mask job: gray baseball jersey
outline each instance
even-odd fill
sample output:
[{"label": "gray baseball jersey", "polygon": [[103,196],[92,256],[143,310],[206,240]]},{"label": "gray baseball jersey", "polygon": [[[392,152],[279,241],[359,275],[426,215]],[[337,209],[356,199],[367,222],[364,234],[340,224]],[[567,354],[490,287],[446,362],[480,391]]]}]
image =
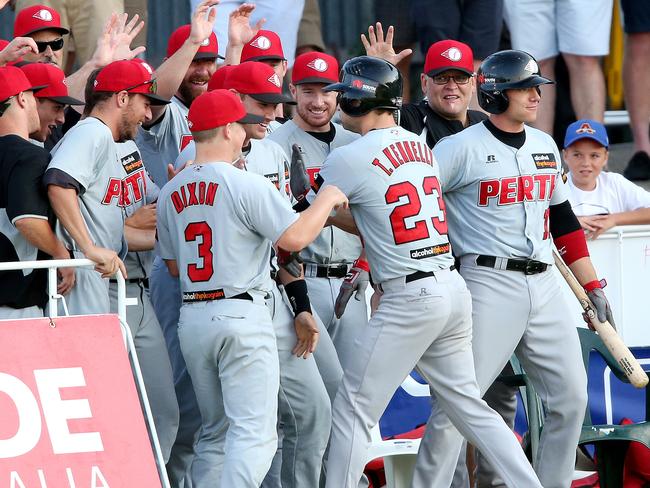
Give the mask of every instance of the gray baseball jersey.
[{"label": "gray baseball jersey", "polygon": [[374,280],[379,282],[410,274],[416,271],[434,271],[449,267],[453,264],[438,174],[439,170],[431,151],[416,135],[400,127],[373,130],[354,142],[333,151],[325,161],[319,173],[324,185],[331,184],[340,188],[349,200],[351,211],[364,242],[366,252]]},{"label": "gray baseball jersey", "polygon": [[[143,199],[133,199],[133,204],[125,208],[126,217],[132,216],[138,209],[147,204],[156,202],[160,191],[158,187],[151,179],[147,172],[142,170],[143,165],[139,150],[134,141],[125,141],[127,142],[117,144],[118,156],[126,174],[126,178],[130,177],[128,171],[138,167],[138,171],[142,171],[142,177],[135,182],[138,191],[145,195]],[[152,267],[154,254],[153,251],[128,252],[124,260],[127,272],[130,279],[148,277]]]},{"label": "gray baseball jersey", "polygon": [[[52,150],[52,158],[44,179],[48,182],[52,169],[58,169],[70,176],[81,185],[79,196],[79,207],[90,236],[96,245],[114,250],[123,258],[128,250],[124,235],[125,207],[132,205],[144,199],[144,194],[141,190],[145,173],[142,164],[132,166],[128,163],[123,167],[110,129],[99,120],[93,117],[88,117],[74,126]],[[76,251],[80,250],[77,245],[58,222],[56,231],[68,248]],[[128,176],[123,176],[126,169]]]},{"label": "gray baseball jersey", "polygon": [[[290,198],[289,177],[289,165],[288,158],[281,146],[271,140],[266,139],[254,140],[250,141],[250,150],[242,154],[246,161],[246,170],[265,177],[273,183],[283,196]],[[188,161],[195,159],[196,149],[194,141],[192,139],[181,152],[174,163],[174,167],[177,169],[181,167]]]},{"label": "gray baseball jersey", "polygon": [[192,139],[187,120],[188,108],[177,98],[173,96],[172,103],[166,106],[164,114],[158,122],[148,129],[140,128],[136,138],[136,143],[141,152],[144,163],[154,182],[161,188],[166,184],[168,179],[167,170],[167,164],[173,164],[180,152]]},{"label": "gray baseball jersey", "polygon": [[434,148],[435,156],[440,165],[441,182],[445,196],[449,226],[453,229],[451,240],[457,257],[467,254],[485,254],[495,256],[529,258],[553,264],[548,218],[550,205],[558,204],[568,199],[568,190],[561,177],[561,161],[558,149],[550,135],[533,128],[526,127],[526,140],[524,145],[518,150],[495,139],[482,122],[443,139]]},{"label": "gray baseball jersey", "polygon": [[[332,150],[350,143],[359,138],[357,134],[345,129],[340,125],[334,123],[335,131],[334,140],[329,144],[315,138],[296,125],[293,121],[289,120],[275,130],[267,137],[271,140],[277,142],[283,148],[287,155],[291,156],[293,143],[301,146],[306,156],[304,161],[312,186],[324,161]],[[320,264],[351,263],[361,254],[361,244],[359,238],[331,225],[324,228],[316,240],[300,253],[305,262]]]},{"label": "gray baseball jersey", "polygon": [[186,299],[204,297],[212,295],[216,298],[234,296],[250,290],[269,291],[271,287],[269,266],[271,246],[298,217],[274,186],[261,176],[241,171],[230,164],[213,163],[202,165],[194,165],[185,169],[161,190],[158,203],[158,237],[159,253],[163,259],[176,259],[179,268],[181,289]]}]

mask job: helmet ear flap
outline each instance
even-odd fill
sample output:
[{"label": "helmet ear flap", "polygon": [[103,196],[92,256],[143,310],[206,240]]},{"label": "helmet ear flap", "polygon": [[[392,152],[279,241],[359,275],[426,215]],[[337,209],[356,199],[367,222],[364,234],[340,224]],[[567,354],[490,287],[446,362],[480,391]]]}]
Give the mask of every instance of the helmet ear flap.
[{"label": "helmet ear flap", "polygon": [[507,110],[509,102],[505,93],[499,91],[493,92],[485,91],[479,88],[478,97],[479,105],[486,111],[491,114],[501,114]]}]

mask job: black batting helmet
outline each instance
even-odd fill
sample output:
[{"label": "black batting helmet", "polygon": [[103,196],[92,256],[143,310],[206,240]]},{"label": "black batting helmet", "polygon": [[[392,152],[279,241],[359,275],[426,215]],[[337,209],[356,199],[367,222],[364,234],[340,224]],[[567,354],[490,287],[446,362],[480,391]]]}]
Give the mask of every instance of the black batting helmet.
[{"label": "black batting helmet", "polygon": [[336,91],[340,93],[338,100],[342,111],[351,116],[362,116],[374,109],[398,110],[402,105],[402,78],[397,68],[389,62],[382,59],[366,56],[359,56],[345,62],[340,72],[340,82],[325,86],[324,91]]},{"label": "black batting helmet", "polygon": [[523,51],[515,50],[503,50],[488,56],[481,64],[477,72],[478,94],[479,106],[491,114],[500,114],[507,110],[509,102],[504,90],[515,89],[535,87],[544,84],[554,83],[552,80],[542,77],[536,60],[529,54]]}]

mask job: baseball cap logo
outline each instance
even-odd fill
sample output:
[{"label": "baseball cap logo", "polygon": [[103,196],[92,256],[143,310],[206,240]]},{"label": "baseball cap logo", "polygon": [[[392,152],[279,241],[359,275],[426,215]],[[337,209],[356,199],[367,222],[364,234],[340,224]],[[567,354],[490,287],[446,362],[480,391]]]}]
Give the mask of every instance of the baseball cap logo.
[{"label": "baseball cap logo", "polygon": [[53,16],[52,16],[51,12],[45,9],[41,9],[36,12],[32,17],[42,21],[49,22],[53,20]]},{"label": "baseball cap logo", "polygon": [[251,42],[251,46],[255,47],[262,50],[268,50],[271,46],[271,42],[267,37],[263,36],[259,36]]},{"label": "baseball cap logo", "polygon": [[440,54],[442,56],[448,59],[453,62],[457,62],[461,60],[462,56],[462,54],[460,50],[456,47],[451,47]]},{"label": "baseball cap logo", "polygon": [[153,70],[151,66],[147,63],[143,61],[142,60],[141,64],[148,72],[151,75],[153,75]]},{"label": "baseball cap logo", "polygon": [[534,73],[539,71],[538,65],[534,59],[530,59],[524,69],[526,71],[531,72],[529,73]]},{"label": "baseball cap logo", "polygon": [[589,123],[585,122],[576,130],[576,134],[586,134],[586,133],[590,134],[594,134],[596,131],[591,127]]},{"label": "baseball cap logo", "polygon": [[281,82],[279,76],[275,73],[270,77],[269,76],[268,81],[272,83],[277,87],[281,87]]},{"label": "baseball cap logo", "polygon": [[320,58],[316,58],[306,65],[308,66],[308,67],[320,72],[324,72],[328,70],[328,64],[324,59]]},{"label": "baseball cap logo", "polygon": [[361,80],[357,79],[356,79],[352,81],[352,87],[359,89],[360,89],[363,87],[363,83]]},{"label": "baseball cap logo", "polygon": [[200,45],[204,47],[209,45],[210,41],[210,39],[209,38],[205,38],[201,43]]}]

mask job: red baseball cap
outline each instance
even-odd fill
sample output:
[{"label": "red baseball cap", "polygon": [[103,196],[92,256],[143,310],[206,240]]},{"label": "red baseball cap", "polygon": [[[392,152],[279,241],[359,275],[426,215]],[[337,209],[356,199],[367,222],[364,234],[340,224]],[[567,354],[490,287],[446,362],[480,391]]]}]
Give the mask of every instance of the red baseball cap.
[{"label": "red baseball cap", "polygon": [[48,63],[27,63],[19,67],[27,77],[31,84],[37,86],[45,86],[34,95],[38,98],[49,99],[65,105],[83,105],[85,103],[68,95],[68,89],[65,83],[65,73],[58,67]]},{"label": "red baseball cap", "polygon": [[146,62],[131,60],[121,60],[110,63],[99,71],[95,80],[93,91],[98,92],[109,92],[116,93],[122,91],[141,94],[150,99],[152,105],[162,105],[170,103],[169,101],[156,95],[156,86],[155,79],[152,78],[153,71]]},{"label": "red baseball cap", "polygon": [[243,124],[257,124],[265,121],[264,117],[247,113],[241,100],[236,94],[229,90],[223,89],[217,89],[202,94],[193,101],[189,109],[187,118],[190,130],[193,132],[208,130],[227,125],[229,123],[237,122]]},{"label": "red baseball cap", "polygon": [[281,41],[279,37],[275,32],[267,30],[259,30],[256,36],[248,43],[243,48],[240,60],[242,63],[248,61],[279,60],[285,60]]},{"label": "red baseball cap", "polygon": [[33,85],[22,70],[14,66],[5,66],[0,68],[0,102],[6,102],[11,97],[25,91],[33,91],[35,92],[45,87],[41,86]]},{"label": "red baseball cap", "polygon": [[466,73],[472,75],[474,71],[473,60],[473,53],[471,49],[467,44],[454,40],[449,39],[436,42],[429,47],[426,57],[424,71],[429,76],[434,76],[448,70],[458,70]]},{"label": "red baseball cap", "polygon": [[230,88],[225,84],[226,78],[231,70],[237,66],[231,65],[225,65],[218,68],[213,75],[209,81],[207,87],[207,91],[212,91],[218,89]]},{"label": "red baseball cap", "polygon": [[[218,54],[218,43],[216,35],[212,32],[208,38],[204,39],[193,59],[195,60],[224,58]],[[191,27],[190,23],[179,27],[173,32],[169,38],[167,48],[167,57],[171,57],[183,44],[190,37]]]},{"label": "red baseball cap", "polygon": [[14,37],[28,36],[35,32],[43,30],[52,30],[56,31],[62,35],[69,33],[69,30],[61,26],[60,14],[53,8],[43,5],[36,5],[22,9],[17,14],[14,23]]},{"label": "red baseball cap", "polygon": [[273,104],[284,103],[295,104],[294,100],[282,92],[282,81],[272,67],[266,64],[259,62],[247,62],[234,66],[228,73],[223,85],[240,93],[249,95],[255,99],[265,103]]},{"label": "red baseball cap", "polygon": [[299,55],[295,60],[292,73],[292,83],[295,85],[306,83],[323,83],[328,84],[337,83],[339,78],[339,66],[337,61],[333,56],[318,52],[310,52]]}]

